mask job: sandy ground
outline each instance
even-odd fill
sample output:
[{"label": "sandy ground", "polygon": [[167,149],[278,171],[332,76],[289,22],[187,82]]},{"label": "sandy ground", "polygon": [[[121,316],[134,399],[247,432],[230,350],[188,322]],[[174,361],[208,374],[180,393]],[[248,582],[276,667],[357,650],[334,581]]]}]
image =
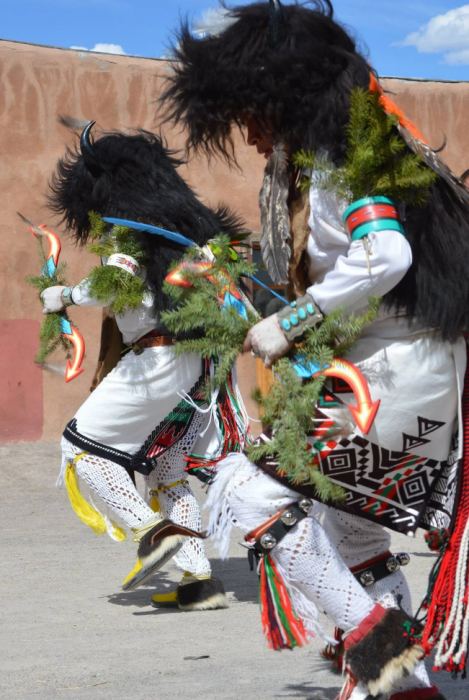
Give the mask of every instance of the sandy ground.
[{"label": "sandy ground", "polygon": [[[222,700],[291,698],[335,700],[341,681],[330,673],[319,658],[320,640],[293,652],[270,652],[262,635],[257,599],[257,577],[248,567],[239,532],[234,532],[230,561],[221,562],[208,542],[208,549],[215,575],[222,578],[229,593],[230,607],[226,610],[183,614],[177,610],[155,610],[148,605],[153,589],[165,590],[179,575],[172,565],[136,592],[122,593],[120,583],[136,562],[133,542],[117,544],[105,536],[98,537],[75,517],[64,491],[54,488],[60,462],[59,445],[34,443],[0,447],[0,476],[2,549],[1,553],[0,700],[43,698],[106,700],[165,700],[194,697]],[[414,600],[418,601],[425,591],[427,575],[433,560],[420,535],[416,540],[394,537],[393,551],[407,551],[413,555],[407,570]],[[468,700],[469,684],[451,680],[445,673],[433,677],[448,700]],[[206,496],[195,481],[194,489],[202,503]]]}]

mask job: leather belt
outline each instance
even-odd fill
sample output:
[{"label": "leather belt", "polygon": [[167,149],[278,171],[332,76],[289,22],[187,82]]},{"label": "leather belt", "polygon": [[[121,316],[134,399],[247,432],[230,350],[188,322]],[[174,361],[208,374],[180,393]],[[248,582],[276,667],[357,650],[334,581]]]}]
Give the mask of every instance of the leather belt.
[{"label": "leather belt", "polygon": [[176,340],[174,336],[163,335],[146,338],[145,336],[132,345],[132,349],[135,354],[138,355],[142,353],[144,349],[154,347],[170,346],[175,344]]},{"label": "leather belt", "polygon": [[143,350],[147,348],[155,347],[170,346],[176,343],[176,338],[172,335],[159,333],[158,331],[154,330],[149,332],[133,343],[132,343],[124,350],[122,354],[125,354],[132,350],[137,355],[142,354]]}]

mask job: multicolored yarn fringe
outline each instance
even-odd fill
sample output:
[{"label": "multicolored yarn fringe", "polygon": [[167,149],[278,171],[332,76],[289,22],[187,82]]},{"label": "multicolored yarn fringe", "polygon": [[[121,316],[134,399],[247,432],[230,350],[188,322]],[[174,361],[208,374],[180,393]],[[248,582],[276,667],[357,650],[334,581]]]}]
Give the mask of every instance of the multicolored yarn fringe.
[{"label": "multicolored yarn fringe", "polygon": [[[465,679],[469,636],[469,456],[469,371],[466,371],[464,391],[462,401],[463,425],[463,443],[464,447],[461,466],[460,486],[456,517],[449,541],[431,575],[429,590],[423,606],[427,608],[426,622],[421,642],[427,655],[436,647],[435,670],[447,670],[455,676],[461,674]],[[443,546],[445,533],[439,538],[431,534],[428,539]]]},{"label": "multicolored yarn fringe", "polygon": [[320,652],[323,658],[330,662],[332,671],[338,675],[342,675],[344,670],[344,652],[345,654],[343,639],[343,631],[339,628],[336,627],[334,633],[334,638],[337,643],[336,645],[329,644]]},{"label": "multicolored yarn fringe", "polygon": [[440,529],[436,528],[431,528],[424,536],[428,547],[431,551],[443,553],[446,549],[448,545],[451,538],[451,534],[450,530],[443,528]]},{"label": "multicolored yarn fringe", "polygon": [[260,599],[261,617],[264,633],[268,641],[269,647],[275,650],[292,649],[297,646],[302,646],[307,643],[306,632],[302,622],[294,611],[290,597],[284,582],[271,556],[266,554],[261,560],[259,568],[260,580]]},{"label": "multicolored yarn fringe", "polygon": [[238,400],[234,385],[233,373],[231,373],[223,391],[219,392],[216,402],[215,411],[215,418],[218,422],[221,436],[221,447],[216,456],[210,458],[194,454],[188,455],[185,460],[187,464],[184,470],[195,476],[205,483],[209,483],[214,477],[218,463],[232,452],[242,452],[246,442],[247,426],[243,416],[243,412]]}]

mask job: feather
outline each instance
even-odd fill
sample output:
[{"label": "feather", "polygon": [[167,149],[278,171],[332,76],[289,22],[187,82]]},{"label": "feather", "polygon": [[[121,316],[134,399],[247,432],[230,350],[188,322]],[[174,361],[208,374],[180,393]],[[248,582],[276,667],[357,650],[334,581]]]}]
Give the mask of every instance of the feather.
[{"label": "feather", "polygon": [[89,124],[89,120],[75,118],[71,116],[67,115],[58,115],[58,121],[60,124],[73,131],[79,132],[81,133],[84,128]]},{"label": "feather", "polygon": [[171,232],[161,228],[148,224],[124,219],[109,217],[102,217],[105,222],[115,225],[129,228],[140,231],[159,235],[167,239],[184,246],[191,247],[196,246],[195,242],[175,232]]},{"label": "feather", "polygon": [[260,244],[263,261],[272,280],[276,284],[286,284],[288,280],[288,273],[291,251],[289,243],[291,238],[289,220],[288,204],[289,180],[287,168],[287,158],[283,144],[276,144],[272,154],[269,158],[265,170],[263,184],[259,197],[259,201],[261,213],[262,233]]},{"label": "feather", "polygon": [[193,21],[193,35],[204,37],[209,36],[219,36],[229,27],[237,21],[237,18],[232,16],[229,10],[223,7],[216,8],[207,8],[200,19]]},{"label": "feather", "polygon": [[443,178],[455,193],[461,202],[469,207],[469,190],[466,186],[463,181],[454,174],[443,159],[437,154],[438,152],[430,148],[429,146],[413,135],[403,126],[399,124],[398,128],[402,137],[411,151],[416,154],[421,155],[425,163],[436,172],[439,176]]}]

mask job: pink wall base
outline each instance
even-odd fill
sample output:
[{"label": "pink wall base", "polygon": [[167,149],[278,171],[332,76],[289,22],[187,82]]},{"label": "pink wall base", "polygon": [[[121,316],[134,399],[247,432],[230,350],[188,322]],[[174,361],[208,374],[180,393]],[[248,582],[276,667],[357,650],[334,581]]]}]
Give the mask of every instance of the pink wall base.
[{"label": "pink wall base", "polygon": [[43,425],[43,374],[41,369],[34,364],[34,357],[38,350],[38,336],[40,325],[38,321],[28,319],[0,320],[0,443],[41,440]]}]

